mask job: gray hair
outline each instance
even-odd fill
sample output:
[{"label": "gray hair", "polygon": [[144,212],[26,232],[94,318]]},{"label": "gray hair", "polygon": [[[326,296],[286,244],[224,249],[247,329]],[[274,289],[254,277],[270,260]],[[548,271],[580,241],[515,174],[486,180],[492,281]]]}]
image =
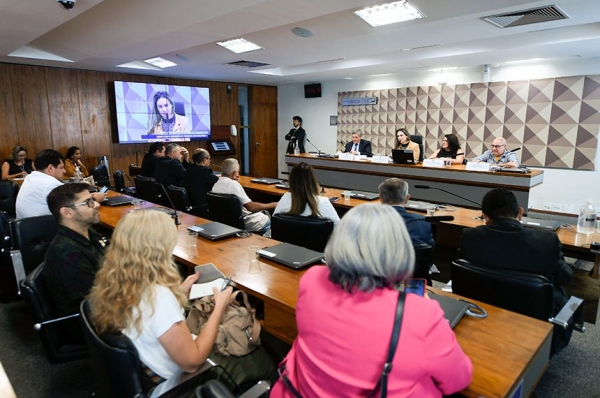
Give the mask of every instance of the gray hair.
[{"label": "gray hair", "polygon": [[391,205],[405,204],[408,193],[409,186],[407,182],[401,179],[397,178],[389,178],[380,184],[378,188],[381,203]]},{"label": "gray hair", "polygon": [[167,156],[173,152],[175,150],[180,147],[180,145],[173,143],[171,143],[166,146],[165,155]]},{"label": "gray hair", "polygon": [[362,130],[358,130],[354,132],[353,131],[352,135],[356,134],[360,137],[364,136],[363,135],[363,134]]},{"label": "gray hair", "polygon": [[223,176],[230,177],[234,172],[239,171],[240,165],[239,167],[239,162],[234,158],[228,158],[223,161],[222,166],[221,173]]},{"label": "gray hair", "polygon": [[498,139],[502,141],[502,144],[500,145],[506,145],[507,143],[506,139],[502,137],[495,137],[495,139]]},{"label": "gray hair", "polygon": [[355,290],[367,292],[380,288],[394,285],[411,277],[414,269],[415,255],[412,243],[403,219],[395,209],[388,205],[372,204],[365,204],[353,208],[344,216],[334,230],[325,250],[325,256],[330,272],[329,279],[334,283],[339,285],[345,290],[351,292]]}]

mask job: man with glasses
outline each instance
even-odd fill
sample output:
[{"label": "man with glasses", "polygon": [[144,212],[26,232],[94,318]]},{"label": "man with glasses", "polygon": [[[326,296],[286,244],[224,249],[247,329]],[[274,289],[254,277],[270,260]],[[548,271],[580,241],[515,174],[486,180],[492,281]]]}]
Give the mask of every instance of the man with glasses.
[{"label": "man with glasses", "polygon": [[[60,186],[51,191],[47,198],[48,206],[59,224],[57,235],[48,247],[42,273],[50,295],[57,309],[58,317],[79,313],[79,306],[82,299],[90,292],[101,259],[104,254],[105,242],[91,227],[99,223],[99,205],[88,191],[88,185],[84,183],[73,183]],[[82,336],[73,335],[72,338],[81,338]],[[76,328],[77,318],[72,325]]]},{"label": "man with glasses", "polygon": [[513,168],[519,167],[519,161],[515,153],[511,152],[506,149],[507,144],[505,139],[501,137],[498,137],[493,140],[490,151],[489,149],[483,154],[475,158],[476,161],[481,161],[494,164],[500,166],[504,167]]}]

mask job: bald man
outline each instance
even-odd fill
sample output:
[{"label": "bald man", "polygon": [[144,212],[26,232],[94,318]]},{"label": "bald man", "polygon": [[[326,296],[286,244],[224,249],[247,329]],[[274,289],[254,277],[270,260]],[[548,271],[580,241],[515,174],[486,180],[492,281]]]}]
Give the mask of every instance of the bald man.
[{"label": "bald man", "polygon": [[515,153],[506,150],[507,143],[505,139],[501,137],[496,137],[493,141],[491,145],[491,149],[486,151],[485,153],[475,158],[475,160],[482,161],[487,163],[491,163],[503,167],[514,168],[519,167],[519,161]]}]

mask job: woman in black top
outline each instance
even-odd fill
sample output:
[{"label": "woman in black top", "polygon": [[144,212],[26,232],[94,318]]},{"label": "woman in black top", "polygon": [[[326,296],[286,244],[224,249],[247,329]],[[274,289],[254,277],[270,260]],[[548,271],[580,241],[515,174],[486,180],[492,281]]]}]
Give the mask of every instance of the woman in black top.
[{"label": "woman in black top", "polygon": [[4,161],[2,165],[2,179],[7,180],[11,178],[15,178],[24,177],[28,174],[32,172],[34,169],[33,163],[31,159],[26,159],[27,155],[27,151],[24,147],[17,145],[13,149],[9,158]]},{"label": "woman in black top", "polygon": [[463,164],[464,158],[464,153],[461,149],[457,136],[453,134],[446,134],[444,139],[442,141],[442,146],[431,155],[429,159],[441,158],[445,158],[453,164]]}]

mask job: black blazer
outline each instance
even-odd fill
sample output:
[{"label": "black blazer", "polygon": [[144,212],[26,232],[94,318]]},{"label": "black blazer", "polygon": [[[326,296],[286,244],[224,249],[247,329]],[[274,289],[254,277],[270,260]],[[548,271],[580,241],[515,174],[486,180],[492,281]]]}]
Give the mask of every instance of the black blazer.
[{"label": "black blazer", "polygon": [[185,167],[179,160],[170,158],[166,156],[159,159],[162,159],[156,163],[154,177],[157,182],[162,184],[166,188],[170,185],[174,185],[179,187],[183,187],[183,177],[186,171]]},{"label": "black blazer", "polygon": [[[365,156],[371,157],[373,156],[371,142],[367,140],[361,139],[359,143],[359,148],[358,152],[362,155],[367,155]],[[355,142],[351,141],[346,144],[345,152],[351,152],[354,145],[354,143]]]},{"label": "black blazer", "polygon": [[202,166],[195,164],[191,164],[188,168],[183,178],[183,185],[189,194],[190,204],[193,206],[200,206],[207,203],[207,192],[211,191],[214,184],[218,181],[218,177],[214,174],[212,169],[207,166]]},{"label": "black blazer", "polygon": [[300,153],[305,153],[304,140],[305,142],[305,131],[301,126],[297,130],[293,128],[286,134],[285,139],[289,141],[288,146],[286,152],[288,154],[294,154],[294,145],[297,141]]}]

